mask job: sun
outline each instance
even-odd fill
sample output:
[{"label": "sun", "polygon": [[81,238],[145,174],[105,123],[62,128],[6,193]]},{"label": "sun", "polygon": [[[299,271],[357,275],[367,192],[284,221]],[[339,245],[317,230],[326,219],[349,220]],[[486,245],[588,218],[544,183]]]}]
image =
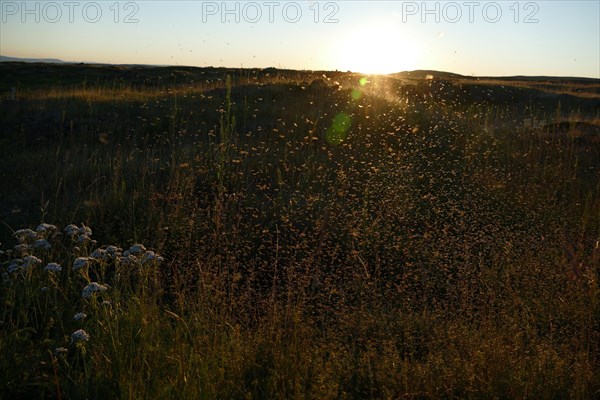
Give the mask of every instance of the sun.
[{"label": "sun", "polygon": [[333,62],[339,69],[368,74],[385,74],[415,69],[417,54],[415,46],[408,42],[404,34],[394,27],[373,25],[354,30],[338,38],[335,43],[333,53],[335,58]]}]

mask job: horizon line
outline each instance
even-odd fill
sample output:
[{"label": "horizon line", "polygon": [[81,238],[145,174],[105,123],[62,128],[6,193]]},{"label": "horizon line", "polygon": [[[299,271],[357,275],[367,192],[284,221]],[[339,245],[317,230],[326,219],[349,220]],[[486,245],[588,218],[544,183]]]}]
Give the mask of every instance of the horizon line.
[{"label": "horizon line", "polygon": [[0,54],[0,63],[7,63],[11,62],[29,64],[54,64],[59,65],[63,64],[78,65],[127,66],[153,67],[166,68],[175,67],[204,69],[202,68],[231,69],[260,70],[271,69],[293,71],[329,72],[348,73],[352,73],[366,75],[375,75],[388,76],[405,73],[424,72],[432,72],[455,75],[459,78],[517,78],[521,77],[526,78],[563,78],[600,80],[600,77],[567,75],[524,75],[520,74],[512,75],[467,75],[450,71],[422,68],[411,70],[398,71],[384,74],[364,73],[365,72],[347,70],[345,71],[337,69],[333,70],[321,69],[308,69],[268,66],[270,67],[253,67],[209,66],[188,65],[180,64],[160,64],[126,63],[112,63],[88,61],[68,61],[56,58],[14,57]]}]

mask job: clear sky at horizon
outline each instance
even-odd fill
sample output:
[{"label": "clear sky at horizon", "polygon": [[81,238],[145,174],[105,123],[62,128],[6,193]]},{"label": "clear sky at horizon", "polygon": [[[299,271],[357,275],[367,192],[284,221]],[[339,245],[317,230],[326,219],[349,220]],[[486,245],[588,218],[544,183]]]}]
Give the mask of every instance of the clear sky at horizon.
[{"label": "clear sky at horizon", "polygon": [[418,69],[434,69],[479,76],[538,75],[600,77],[600,1],[391,1],[186,1],[1,1],[0,55],[28,58],[59,58],[64,60],[108,63],[244,67],[272,67],[299,69],[346,70],[370,73],[384,73]]}]

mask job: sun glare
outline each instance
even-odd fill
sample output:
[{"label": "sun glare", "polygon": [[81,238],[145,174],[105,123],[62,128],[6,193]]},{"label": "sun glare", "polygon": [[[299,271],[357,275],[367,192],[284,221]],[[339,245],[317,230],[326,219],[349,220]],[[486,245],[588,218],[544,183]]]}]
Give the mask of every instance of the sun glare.
[{"label": "sun glare", "polygon": [[391,27],[381,26],[371,26],[355,30],[339,38],[335,43],[336,51],[336,58],[334,62],[338,69],[369,74],[385,74],[407,70],[414,69],[417,55],[416,48],[408,42],[400,31]]}]

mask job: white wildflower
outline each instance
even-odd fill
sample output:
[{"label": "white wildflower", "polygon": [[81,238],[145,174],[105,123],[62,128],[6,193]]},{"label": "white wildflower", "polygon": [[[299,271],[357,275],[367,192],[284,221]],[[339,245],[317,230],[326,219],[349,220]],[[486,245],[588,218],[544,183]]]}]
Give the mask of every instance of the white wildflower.
[{"label": "white wildflower", "polygon": [[115,246],[109,246],[104,249],[100,248],[97,248],[91,255],[90,253],[90,257],[100,260],[112,260],[119,256],[122,250],[122,249],[119,248]]},{"label": "white wildflower", "polygon": [[77,242],[83,244],[89,242],[91,239],[88,235],[82,234],[78,236]]},{"label": "white wildflower", "polygon": [[147,251],[142,255],[141,259],[143,264],[154,262],[158,263],[158,264],[165,260],[160,256],[156,254],[152,251]]},{"label": "white wildflower", "polygon": [[26,237],[32,235],[36,238],[36,234],[31,229],[27,228],[25,229],[20,229],[14,232],[13,235],[15,237]]},{"label": "white wildflower", "polygon": [[34,248],[39,249],[47,250],[51,249],[51,244],[45,239],[39,239],[37,240],[36,240],[33,246]]},{"label": "white wildflower", "polygon": [[32,231],[33,230],[26,228],[28,229],[21,229],[16,231],[12,236],[16,237],[19,242],[22,243],[30,241],[37,239],[37,235],[36,232]]},{"label": "white wildflower", "polygon": [[72,343],[76,343],[89,340],[90,336],[85,330],[81,329],[79,329],[71,334],[71,341]]},{"label": "white wildflower", "polygon": [[79,233],[79,227],[73,224],[71,224],[66,227],[65,227],[64,231],[68,236],[73,237]]},{"label": "white wildflower", "polygon": [[129,250],[124,252],[123,254],[124,256],[133,255],[137,256],[144,253],[146,250],[146,248],[141,244],[135,244],[131,246]]},{"label": "white wildflower", "polygon": [[98,259],[98,260],[103,259],[106,257],[106,250],[99,248],[93,251],[90,255],[91,258]]},{"label": "white wildflower", "polygon": [[106,300],[102,302],[101,305],[104,306],[109,307],[113,304],[109,301]]},{"label": "white wildflower", "polygon": [[60,272],[62,269],[62,267],[58,264],[54,262],[53,262],[46,264],[45,269],[47,271],[56,272]]},{"label": "white wildflower", "polygon": [[84,319],[87,318],[87,314],[86,314],[82,312],[78,312],[80,313],[76,313],[73,318],[75,319],[73,320],[79,321]]},{"label": "white wildflower", "polygon": [[122,252],[122,249],[112,245],[106,247],[106,254],[112,258],[116,257],[118,254]]},{"label": "white wildflower", "polygon": [[77,257],[73,263],[73,270],[75,270],[88,266],[91,260],[89,257]]},{"label": "white wildflower", "polygon": [[84,298],[88,298],[94,294],[96,292],[106,291],[108,288],[107,286],[99,284],[95,282],[92,282],[83,289],[82,293],[82,297]]},{"label": "white wildflower", "polygon": [[88,237],[92,235],[92,229],[82,224],[82,226],[83,227],[79,228],[79,234],[83,235],[88,236]]},{"label": "white wildflower", "polygon": [[25,268],[27,268],[38,265],[42,263],[42,260],[34,256],[27,256],[23,258],[23,263],[22,267]]},{"label": "white wildflower", "polygon": [[54,225],[45,223],[41,223],[37,228],[36,230],[38,233],[47,232],[51,232],[56,230],[58,228]]},{"label": "white wildflower", "polygon": [[54,349],[54,354],[57,355],[65,354],[69,351],[66,348],[62,347],[58,347]]},{"label": "white wildflower", "polygon": [[11,261],[7,268],[7,271],[8,273],[12,273],[17,271],[22,268],[23,260],[21,259],[15,259]]}]

